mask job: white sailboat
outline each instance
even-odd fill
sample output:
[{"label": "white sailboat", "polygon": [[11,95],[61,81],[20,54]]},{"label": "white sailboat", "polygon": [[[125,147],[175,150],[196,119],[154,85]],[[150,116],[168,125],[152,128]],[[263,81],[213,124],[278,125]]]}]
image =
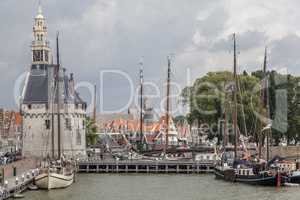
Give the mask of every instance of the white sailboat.
[{"label": "white sailboat", "polygon": [[[57,100],[57,122],[58,136],[57,134],[58,140],[58,160],[54,161],[47,158],[47,162],[45,163],[45,167],[41,169],[41,173],[35,179],[35,183],[38,188],[43,189],[48,189],[46,190],[54,189],[65,188],[71,185],[74,181],[76,165],[71,161],[66,160],[63,155],[61,151],[60,134],[60,97],[61,95],[59,91],[60,85],[59,86],[60,80],[59,74],[60,74],[59,52],[58,35],[57,36],[57,74],[55,78],[55,84]],[[52,152],[52,160],[55,156],[54,149],[54,124],[53,126],[54,118],[54,114],[52,110],[52,114]],[[53,103],[55,98],[52,99],[52,106],[54,105]],[[53,90],[53,97],[55,92]]]},{"label": "white sailboat", "polygon": [[38,176],[35,179],[35,184],[41,189],[45,189],[49,190],[54,189],[65,188],[71,185],[74,181],[74,173],[73,171],[69,173],[58,173],[56,168],[49,168],[48,172],[42,173]]}]

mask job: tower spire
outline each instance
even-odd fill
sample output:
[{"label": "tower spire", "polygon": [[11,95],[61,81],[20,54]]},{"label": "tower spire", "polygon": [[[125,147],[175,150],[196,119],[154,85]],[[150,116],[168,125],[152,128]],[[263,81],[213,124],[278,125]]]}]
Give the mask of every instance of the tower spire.
[{"label": "tower spire", "polygon": [[42,15],[42,9],[41,0],[39,0],[38,5],[38,14],[41,15]]},{"label": "tower spire", "polygon": [[49,43],[47,39],[47,28],[45,19],[43,15],[42,10],[41,1],[39,1],[38,10],[38,12],[34,20],[33,32],[32,53],[32,63],[35,64],[51,64],[52,62],[51,50],[49,46]]}]

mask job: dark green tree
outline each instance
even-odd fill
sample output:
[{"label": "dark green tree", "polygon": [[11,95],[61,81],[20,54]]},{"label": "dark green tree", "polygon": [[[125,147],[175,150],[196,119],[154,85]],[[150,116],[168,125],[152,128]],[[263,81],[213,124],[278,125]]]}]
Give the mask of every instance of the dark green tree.
[{"label": "dark green tree", "polygon": [[[186,88],[183,90],[182,95],[185,103],[188,103],[191,112],[186,116],[190,124],[196,121],[198,124],[206,123],[210,125],[215,124],[219,124],[219,120],[223,120],[225,113],[229,122],[232,122],[232,114],[233,104],[232,100],[233,80],[233,74],[230,72],[225,71],[221,72],[210,72],[195,81],[192,87]],[[259,80],[256,76],[251,76],[244,72],[243,74],[238,76],[238,93],[237,97],[238,103],[238,124],[242,133],[248,130],[250,135],[254,135],[258,130],[258,126],[253,126],[258,120],[253,111],[259,112],[260,109],[259,104]],[[217,138],[221,139],[221,131],[219,126],[218,130],[213,130],[214,133],[218,132]]]},{"label": "dark green tree", "polygon": [[86,138],[87,146],[95,145],[97,143],[97,139],[98,137],[96,133],[97,133],[97,127],[93,120],[89,117],[87,117],[86,120]]}]

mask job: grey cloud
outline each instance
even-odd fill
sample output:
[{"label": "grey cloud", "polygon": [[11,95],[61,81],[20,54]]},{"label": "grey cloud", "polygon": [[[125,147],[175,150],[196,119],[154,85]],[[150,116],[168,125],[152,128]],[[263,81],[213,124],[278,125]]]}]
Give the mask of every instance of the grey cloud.
[{"label": "grey cloud", "polygon": [[[211,67],[205,66],[215,59],[224,58],[224,52],[230,50],[232,45],[231,37],[220,39],[229,28],[227,22],[231,16],[223,0],[191,0],[187,1],[177,0],[97,0],[43,0],[43,9],[47,20],[51,45],[54,47],[55,34],[58,29],[61,33],[61,54],[62,62],[69,72],[74,72],[77,81],[87,81],[99,84],[99,72],[104,69],[117,69],[127,72],[136,84],[138,83],[138,62],[140,57],[144,55],[145,65],[145,80],[155,81],[162,90],[162,85],[166,78],[166,57],[169,53],[173,53],[180,58],[181,62],[174,64],[174,80],[182,79],[186,66],[197,68],[196,72],[192,72],[194,76],[205,73]],[[0,22],[1,26],[0,43],[3,48],[0,49],[0,63],[7,63],[10,72],[3,72],[0,81],[0,91],[11,90],[18,75],[27,70],[30,63],[30,47],[33,18],[36,13],[38,0],[1,0],[0,5]],[[286,64],[290,66],[297,66],[299,60],[295,52],[299,52],[298,36],[291,37],[273,42],[271,56],[275,64]],[[248,55],[249,52],[263,47],[268,39],[259,28],[241,33],[238,37],[240,51],[248,52],[244,56],[255,60],[257,55]],[[124,104],[122,97],[128,93],[128,85],[123,81],[116,78],[109,78],[106,82],[107,102],[106,106],[110,108],[117,107]],[[188,54],[184,52],[186,47],[193,46],[193,37],[197,30],[204,39],[204,43],[198,46],[195,53]],[[16,107],[12,100],[14,95],[11,93],[0,97],[1,106]],[[207,16],[201,21],[197,20],[198,15],[207,11]],[[81,92],[88,98],[86,91]],[[182,52],[187,54],[182,57]],[[223,63],[215,63],[219,66]],[[288,56],[290,61],[285,60]],[[223,64],[228,66],[229,62]]]},{"label": "grey cloud", "polygon": [[225,28],[226,22],[229,16],[227,12],[223,6],[218,6],[204,19],[198,20],[197,23],[197,27],[201,35],[202,36],[210,40],[212,40],[216,37],[223,32],[224,28]]},{"label": "grey cloud", "polygon": [[267,37],[264,32],[256,31],[255,31],[251,30],[253,31],[248,31],[239,35],[238,34],[239,46],[240,50],[248,50],[254,48],[261,48],[261,46],[265,46],[267,41]]},{"label": "grey cloud", "polygon": [[[266,45],[267,43],[267,39],[268,39],[264,32],[256,31],[251,30],[253,31],[249,31],[239,34],[240,33],[236,33],[237,41],[237,48],[241,51],[246,51],[250,50],[254,48],[260,48]],[[227,51],[232,49],[233,44],[232,40],[233,36],[231,35],[226,39],[221,39],[217,41],[212,45],[211,49],[213,52],[218,51]]]},{"label": "grey cloud", "polygon": [[288,68],[289,72],[300,74],[300,58],[299,54],[300,50],[300,37],[294,34],[291,34],[286,36],[279,40],[276,40],[271,43],[270,61],[271,67],[278,68]]},{"label": "grey cloud", "polygon": [[[211,3],[204,1],[191,1],[187,3],[183,1],[125,1],[96,1],[90,0],[86,1],[73,0],[57,1],[43,1],[43,10],[47,20],[50,44],[54,47],[55,32],[59,29],[61,33],[61,55],[63,64],[69,72],[74,71],[76,80],[83,81],[88,81],[99,84],[99,72],[104,69],[119,69],[128,72],[137,84],[138,67],[137,63],[141,55],[145,57],[145,79],[154,80],[160,85],[165,79],[166,56],[170,53],[174,53],[186,43],[193,35],[195,19],[198,11]],[[36,13],[37,0],[22,1],[12,0],[1,2],[0,23],[5,25],[5,31],[1,32],[0,43],[4,43],[7,48],[0,51],[0,60],[10,63],[15,69],[14,74],[9,77],[8,87],[12,89],[16,77],[28,68],[30,61],[30,46],[33,17]],[[123,105],[122,96],[128,87],[117,79],[110,79],[106,83],[115,89],[108,102],[112,105]],[[11,97],[2,97],[1,101],[12,107]],[[1,85],[0,89],[5,89]]]}]

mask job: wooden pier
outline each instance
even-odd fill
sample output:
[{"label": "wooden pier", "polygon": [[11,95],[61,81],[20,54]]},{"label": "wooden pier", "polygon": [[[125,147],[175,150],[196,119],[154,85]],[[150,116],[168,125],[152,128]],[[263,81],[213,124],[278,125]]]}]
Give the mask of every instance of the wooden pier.
[{"label": "wooden pier", "polygon": [[34,170],[29,170],[28,172],[21,176],[11,177],[5,181],[4,185],[1,185],[0,188],[0,200],[8,199],[10,198],[14,198],[15,195],[21,193],[26,190],[27,190],[29,184],[30,185],[33,181],[33,179],[37,176],[39,172],[38,169],[32,169]]},{"label": "wooden pier", "polygon": [[175,161],[161,160],[157,161],[139,160],[114,161],[104,161],[96,159],[88,159],[84,160],[80,160],[78,163],[78,172],[83,173],[183,173],[187,174],[194,173],[209,173],[213,172],[214,168],[214,163],[209,161],[205,162],[205,161],[200,162],[190,161]]}]

